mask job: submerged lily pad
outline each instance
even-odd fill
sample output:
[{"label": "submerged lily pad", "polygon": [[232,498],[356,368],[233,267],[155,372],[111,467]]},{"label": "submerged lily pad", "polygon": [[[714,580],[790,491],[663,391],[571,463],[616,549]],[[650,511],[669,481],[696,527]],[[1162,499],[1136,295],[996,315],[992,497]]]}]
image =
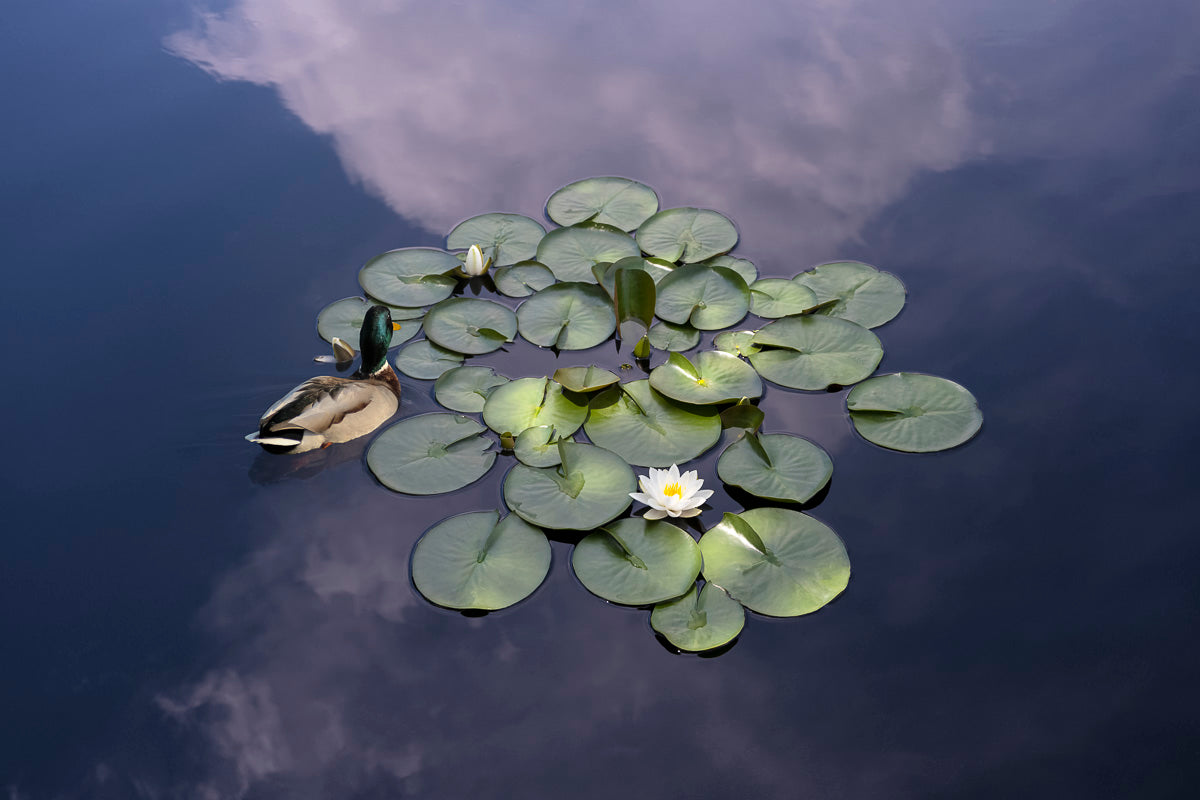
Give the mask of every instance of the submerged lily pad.
[{"label": "submerged lily pad", "polygon": [[569,227],[553,230],[543,238],[537,249],[536,260],[548,267],[559,281],[568,282],[574,281],[591,283],[595,281],[591,270],[594,265],[601,263],[612,263],[626,257],[640,255],[637,244],[626,234],[604,230]]},{"label": "submerged lily pad", "polygon": [[484,366],[463,366],[448,370],[439,377],[434,386],[434,396],[438,403],[452,410],[467,413],[478,413],[482,411],[487,398],[495,388],[508,382],[508,378],[495,373],[492,368]]},{"label": "submerged lily pad", "polygon": [[[326,306],[319,314],[317,320],[318,333],[325,341],[330,342],[336,337],[356,347],[359,342],[362,323],[368,309],[376,303],[361,297],[348,297]],[[395,347],[413,338],[422,329],[421,318],[424,313],[423,309],[388,307],[394,322],[400,324],[400,329],[393,331],[390,347]]]},{"label": "submerged lily pad", "polygon": [[691,460],[711,448],[720,439],[721,423],[715,408],[708,406],[694,406],[676,402],[652,390],[649,380],[640,380],[610,388],[594,398],[584,429],[591,442],[615,452],[629,463],[639,466],[666,467]]},{"label": "submerged lily pad", "polygon": [[367,294],[387,304],[404,307],[413,307],[430,305],[449,297],[457,285],[457,279],[445,273],[461,266],[456,256],[441,249],[413,247],[393,250],[372,258],[359,270],[359,283]]},{"label": "submerged lily pad", "polygon": [[603,525],[623,513],[633,503],[629,494],[636,489],[634,472],[623,459],[607,450],[590,444],[559,442],[562,463],[559,467],[535,468],[518,463],[509,472],[504,483],[504,499],[509,507],[527,521],[545,528],[558,529],[588,530]]},{"label": "submerged lily pad", "polygon": [[568,282],[553,285],[539,292],[522,303],[517,312],[520,334],[529,341],[543,347],[555,346],[563,350],[587,349],[605,341],[615,331],[616,321],[611,300],[599,286],[578,282]]},{"label": "submerged lily pad", "polygon": [[428,339],[443,348],[468,355],[477,355],[491,352],[512,341],[517,332],[517,317],[510,309],[493,301],[475,298],[458,297],[442,301],[429,310],[424,319],[424,328]]},{"label": "submerged lily pad", "polygon": [[982,426],[982,414],[973,395],[962,386],[946,379],[917,373],[893,373],[872,378],[855,387],[847,396],[847,407],[856,430],[869,441],[885,448],[908,452],[931,452],[949,449],[970,440]]},{"label": "submerged lily pad", "polygon": [[814,313],[845,319],[868,328],[878,327],[894,318],[903,309],[907,292],[902,282],[895,276],[864,263],[855,261],[843,261],[824,264],[794,277],[792,281],[812,290],[821,306]]},{"label": "submerged lily pad", "polygon": [[476,511],[451,517],[434,526],[419,539],[413,550],[412,563],[413,583],[421,594],[436,605],[458,609],[496,610],[513,605],[528,596],[541,585],[549,570],[551,562],[551,547],[544,533],[512,513],[500,521],[497,511]]},{"label": "submerged lily pad", "polygon": [[736,401],[743,397],[756,398],[762,395],[762,382],[753,369],[738,357],[718,350],[700,351],[692,361],[677,353],[671,353],[668,361],[652,370],[649,377],[650,385],[659,392],[677,401],[695,404],[714,404]]},{"label": "submerged lily pad", "polygon": [[663,210],[648,219],[638,228],[636,239],[638,244],[645,253],[671,261],[682,261],[693,263],[730,251],[738,240],[737,230],[731,221],[718,212],[706,209],[685,207]]},{"label": "submerged lily pad", "polygon": [[466,416],[444,413],[431,413],[408,418],[389,427],[373,441],[367,453],[367,465],[384,486],[399,492],[419,495],[438,494],[462,488],[483,476],[495,461],[496,453],[490,450],[494,443],[482,434],[487,428]]},{"label": "submerged lily pad", "polygon": [[760,348],[752,343],[757,331],[728,331],[716,335],[713,340],[713,345],[719,350],[735,355],[747,357],[759,352]]},{"label": "submerged lily pad", "polygon": [[718,255],[701,262],[707,266],[716,266],[728,268],[740,275],[748,286],[758,280],[758,270],[755,264],[748,259],[736,257],[729,255]]},{"label": "submerged lily pad", "polygon": [[614,522],[604,528],[583,538],[572,552],[572,566],[575,574],[588,590],[607,601],[627,605],[648,605],[680,596],[693,587],[701,566],[701,554],[695,540],[687,533],[674,525],[661,521],[649,521],[636,517]]},{"label": "submerged lily pad", "polygon": [[522,463],[532,467],[549,467],[556,466],[561,463],[561,458],[557,444],[560,438],[566,441],[574,441],[569,437],[561,437],[556,430],[552,426],[545,425],[528,428],[516,437],[513,452],[516,458]]},{"label": "submerged lily pad", "polygon": [[696,263],[678,268],[660,282],[657,288],[656,314],[662,319],[677,324],[687,324],[702,330],[718,330],[735,324],[745,317],[749,309],[750,297],[749,288],[738,274],[724,267],[707,267]]},{"label": "submerged lily pad", "polygon": [[526,297],[555,283],[556,279],[548,267],[538,262],[526,260],[510,266],[501,267],[492,272],[493,281],[498,291],[506,296],[516,298]]},{"label": "submerged lily pad", "polygon": [[688,325],[680,325],[660,320],[649,329],[649,342],[654,348],[665,351],[678,352],[689,350],[695,347],[700,341],[700,331]]},{"label": "submerged lily pad", "polygon": [[749,286],[751,294],[751,313],[764,318],[778,318],[801,313],[817,305],[816,296],[812,290],[794,281],[783,279],[763,279],[755,282]]},{"label": "submerged lily pad", "polygon": [[425,339],[421,339],[404,346],[398,353],[394,361],[396,368],[401,372],[413,378],[432,380],[437,378],[447,371],[460,365],[464,359],[461,354],[440,347]]},{"label": "submerged lily pad", "polygon": [[655,605],[650,617],[651,627],[679,649],[692,652],[697,652],[718,648],[732,641],[744,628],[745,614],[743,606],[731,598],[721,587],[711,583],[705,583],[699,592],[694,584],[682,597]]},{"label": "submerged lily pad", "polygon": [[597,177],[577,181],[560,188],[551,195],[546,204],[546,215],[559,225],[570,226],[588,220],[614,226],[626,232],[634,230],[659,209],[659,199],[654,190],[636,181],[618,177]]},{"label": "submerged lily pad", "polygon": [[755,335],[753,343],[763,349],[749,356],[752,365],[763,378],[786,387],[807,390],[821,390],[833,385],[849,385],[867,378],[875,369],[884,355],[879,339],[867,329],[848,321],[830,317],[803,316],[784,318],[768,324]]},{"label": "submerged lily pad", "polygon": [[847,587],[850,574],[850,564],[842,540],[827,526],[806,514],[786,509],[763,507],[734,514],[726,513],[721,523],[708,530],[699,541],[704,561],[703,572],[706,581],[719,585],[741,604],[759,613],[781,617],[808,614],[826,605]]},{"label": "submerged lily pad", "polygon": [[579,367],[566,367],[557,369],[552,377],[565,388],[576,393],[585,393],[599,390],[620,381],[619,376],[607,370],[594,366]]},{"label": "submerged lily pad", "polygon": [[717,465],[718,476],[726,483],[737,486],[758,497],[800,503],[808,501],[828,484],[833,472],[833,462],[822,448],[804,438],[788,434],[750,434],[730,444],[721,455]]},{"label": "submerged lily pad", "polygon": [[455,226],[448,235],[446,247],[451,250],[465,250],[477,244],[487,255],[489,251],[495,267],[511,265],[532,258],[536,252],[538,244],[546,232],[543,226],[537,221],[522,215],[506,213],[489,213],[467,219]]},{"label": "submerged lily pad", "polygon": [[490,428],[498,433],[509,432],[516,435],[531,427],[551,425],[562,435],[569,435],[579,428],[588,412],[586,403],[564,393],[561,385],[551,379],[530,377],[511,381],[495,389],[489,396],[483,408],[483,420]]}]

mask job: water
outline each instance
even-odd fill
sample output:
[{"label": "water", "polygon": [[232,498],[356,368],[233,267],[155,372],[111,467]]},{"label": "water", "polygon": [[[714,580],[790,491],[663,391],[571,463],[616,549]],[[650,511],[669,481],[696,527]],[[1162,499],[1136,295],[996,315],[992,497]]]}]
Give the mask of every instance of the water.
[{"label": "water", "polygon": [[[682,4],[409,9],[240,0],[203,25],[183,2],[27,5],[12,10],[0,54],[10,115],[3,129],[6,340],[12,349],[5,443],[0,783],[12,798],[626,796],[844,797],[1185,796],[1197,777],[1194,472],[1200,198],[1199,13],[1189,2],[963,3]],[[768,393],[768,428],[808,434],[831,452],[836,468],[829,496],[812,512],[844,537],[855,573],[846,594],[811,618],[750,621],[734,648],[714,659],[671,654],[652,637],[644,612],[606,606],[576,583],[559,542],[547,584],[517,608],[474,619],[429,607],[409,586],[406,563],[414,540],[447,510],[497,507],[495,479],[447,497],[403,499],[374,484],[355,442],[302,462],[264,456],[241,441],[268,402],[319,368],[312,319],[325,303],[356,292],[355,269],[389,247],[436,244],[459,218],[496,209],[536,215],[552,189],[589,174],[626,174],[655,186],[666,205],[707,204],[739,222],[742,254],[779,277],[832,258],[859,258],[900,274],[910,290],[906,312],[882,329],[885,371],[920,370],[959,380],[980,398],[986,426],[968,446],[928,457],[882,452],[852,434],[838,395]],[[433,409],[429,383],[406,382],[404,413]],[[537,375],[555,361],[526,355],[492,362]]]}]

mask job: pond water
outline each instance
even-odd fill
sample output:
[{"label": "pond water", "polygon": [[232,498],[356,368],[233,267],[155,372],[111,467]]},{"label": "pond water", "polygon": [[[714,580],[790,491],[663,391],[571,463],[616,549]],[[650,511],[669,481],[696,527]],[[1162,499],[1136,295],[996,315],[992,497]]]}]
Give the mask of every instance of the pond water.
[{"label": "pond water", "polygon": [[[1200,202],[1200,10],[1194,2],[824,2],[460,5],[343,4],[333,0],[68,3],[13,8],[0,50],[10,115],[3,129],[5,322],[14,360],[6,402],[0,689],[0,787],[16,798],[721,797],[1180,797],[1197,781],[1197,541],[1193,507]],[[654,638],[645,611],[606,605],[573,577],[568,542],[555,542],[547,582],[517,607],[470,617],[427,604],[408,580],[409,553],[421,532],[451,512],[499,508],[501,471],[452,495],[410,498],[380,487],[363,464],[369,438],[304,456],[273,457],[242,441],[269,402],[322,367],[314,316],[328,302],[357,293],[356,269],[371,256],[396,246],[436,246],[459,219],[497,209],[540,218],[548,193],[573,179],[624,174],[656,187],[665,206],[715,207],[739,223],[739,254],[778,278],[836,258],[866,261],[901,276],[909,291],[905,312],[880,329],[886,371],[923,371],[960,381],[980,400],[986,423],[973,442],[942,454],[908,455],[877,449],[852,432],[841,393],[766,392],[767,429],[808,435],[834,458],[831,490],[811,511],[845,540],[854,575],[844,595],[814,615],[780,620],[751,615],[737,643],[714,658],[677,654]],[[593,360],[523,347],[477,360],[515,377]],[[431,382],[403,378],[402,415],[435,410]],[[707,528],[737,504],[721,491],[701,519]],[[696,463],[714,485],[716,449]],[[595,357],[618,364],[611,342]]]}]

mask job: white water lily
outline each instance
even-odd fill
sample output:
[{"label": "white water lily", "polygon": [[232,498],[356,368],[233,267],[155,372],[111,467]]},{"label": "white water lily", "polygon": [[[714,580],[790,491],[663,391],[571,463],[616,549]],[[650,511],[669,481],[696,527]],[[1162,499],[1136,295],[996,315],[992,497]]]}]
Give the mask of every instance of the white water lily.
[{"label": "white water lily", "polygon": [[477,245],[472,245],[469,249],[467,253],[463,270],[468,276],[475,277],[483,275],[487,270],[490,265],[490,260],[485,260],[481,248]]},{"label": "white water lily", "polygon": [[669,469],[649,469],[649,476],[639,476],[639,485],[642,491],[630,493],[631,498],[651,507],[645,512],[644,519],[657,520],[665,517],[680,518],[694,517],[700,514],[700,506],[714,493],[710,490],[702,490],[703,482],[696,471],[688,471],[681,475],[677,465],[673,464]]}]

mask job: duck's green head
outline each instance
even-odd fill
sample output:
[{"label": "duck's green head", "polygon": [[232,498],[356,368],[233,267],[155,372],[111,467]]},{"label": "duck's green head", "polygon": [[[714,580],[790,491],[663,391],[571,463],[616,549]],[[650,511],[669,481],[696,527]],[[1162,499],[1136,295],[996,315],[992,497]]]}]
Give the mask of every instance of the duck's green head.
[{"label": "duck's green head", "polygon": [[360,332],[360,348],[362,359],[360,370],[365,374],[372,374],[383,368],[387,362],[387,350],[390,345],[393,331],[400,327],[393,323],[389,310],[385,306],[375,304],[366,312]]}]

